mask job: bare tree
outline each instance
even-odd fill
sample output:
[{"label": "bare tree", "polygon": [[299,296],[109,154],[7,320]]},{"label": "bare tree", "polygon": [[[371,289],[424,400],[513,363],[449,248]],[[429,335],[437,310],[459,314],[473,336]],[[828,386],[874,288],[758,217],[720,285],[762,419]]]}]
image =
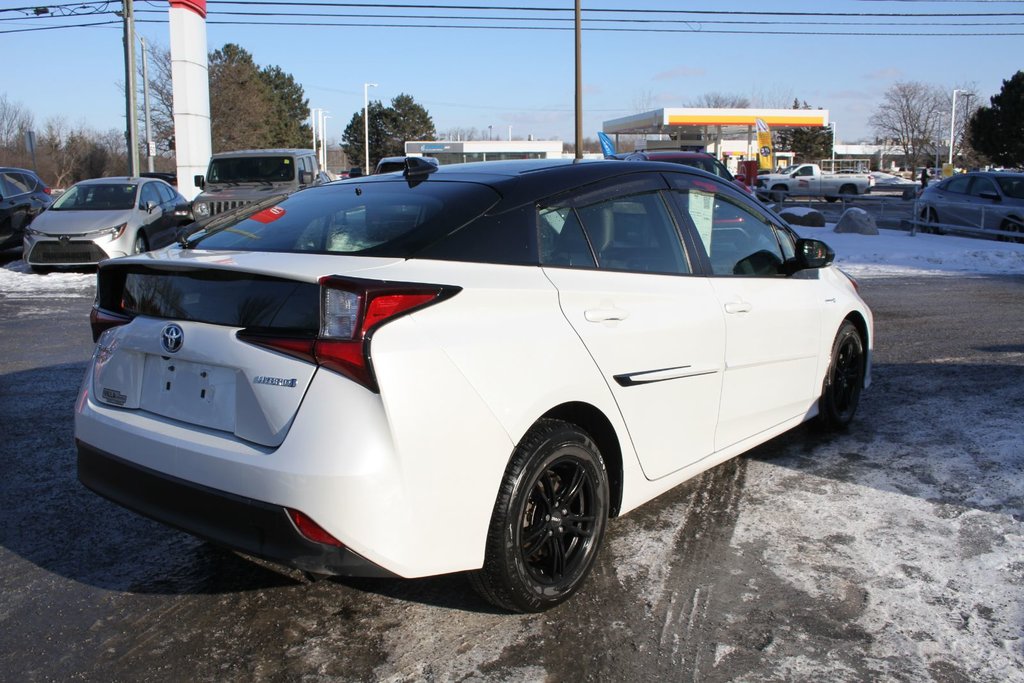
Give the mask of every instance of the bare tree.
[{"label": "bare tree", "polygon": [[[155,142],[158,156],[173,156],[174,144],[173,92],[171,58],[169,49],[161,45],[147,42],[148,68],[152,133],[151,138]],[[143,84],[140,61],[138,82],[140,90],[138,101],[143,102],[142,90]],[[140,110],[140,132],[144,130],[144,112]]]},{"label": "bare tree", "polygon": [[877,136],[882,140],[890,141],[902,150],[909,168],[928,164],[930,157],[937,152],[944,119],[948,126],[949,99],[943,91],[934,86],[918,82],[897,82],[886,91],[881,105],[869,122]]},{"label": "bare tree", "polygon": [[762,108],[784,109],[789,108],[791,103],[796,99],[792,89],[779,86],[775,86],[773,89],[765,91],[759,88],[754,90],[751,95],[750,100],[751,105],[755,107]]},{"label": "bare tree", "polygon": [[24,137],[25,132],[32,129],[34,119],[32,113],[21,104],[9,100],[5,94],[0,94],[0,165],[26,166],[30,160],[25,148]]},{"label": "bare tree", "polygon": [[685,107],[702,108],[748,108],[751,106],[750,101],[747,97],[740,95],[711,92],[705,93],[687,103]]}]

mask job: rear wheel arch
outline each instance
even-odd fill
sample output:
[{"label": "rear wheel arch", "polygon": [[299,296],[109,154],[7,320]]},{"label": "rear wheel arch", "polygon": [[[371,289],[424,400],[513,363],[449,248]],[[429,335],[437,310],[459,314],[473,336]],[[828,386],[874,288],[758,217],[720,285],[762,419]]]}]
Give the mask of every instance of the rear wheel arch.
[{"label": "rear wheel arch", "polygon": [[618,516],[621,506],[623,487],[623,458],[618,436],[613,425],[601,410],[591,404],[583,402],[568,402],[555,407],[544,414],[540,419],[556,419],[575,425],[589,434],[599,449],[604,460],[608,478],[610,503],[609,508],[609,518]]}]

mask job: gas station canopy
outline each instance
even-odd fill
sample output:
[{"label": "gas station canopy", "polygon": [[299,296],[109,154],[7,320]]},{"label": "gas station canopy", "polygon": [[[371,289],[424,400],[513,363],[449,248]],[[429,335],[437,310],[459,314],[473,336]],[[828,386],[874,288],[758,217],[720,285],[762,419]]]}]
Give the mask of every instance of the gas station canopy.
[{"label": "gas station canopy", "polygon": [[755,126],[755,120],[761,118],[771,129],[805,127],[823,128],[829,125],[829,110],[728,108],[664,108],[603,122],[603,131],[607,134],[675,134],[698,133],[694,128],[708,130],[722,128],[721,133],[726,136],[744,135]]}]

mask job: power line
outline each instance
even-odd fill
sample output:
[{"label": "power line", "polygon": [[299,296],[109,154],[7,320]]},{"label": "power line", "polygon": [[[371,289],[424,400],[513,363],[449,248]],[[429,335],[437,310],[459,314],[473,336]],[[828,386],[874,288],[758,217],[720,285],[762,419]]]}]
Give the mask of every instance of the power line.
[{"label": "power line", "polygon": [[[873,22],[785,21],[750,21],[730,19],[724,20],[703,20],[696,22],[690,20],[668,19],[644,19],[592,18],[584,19],[584,23],[647,24],[756,25],[837,26],[875,26],[879,27],[938,26],[993,26],[1020,25],[1024,22],[958,22],[954,24],[935,22],[917,22],[913,24],[890,22]],[[218,12],[216,16],[264,17],[297,17],[320,18],[432,20],[461,21],[536,21],[536,19],[511,16],[478,17],[451,15],[367,14],[305,12],[267,12],[227,11]],[[551,17],[547,21],[570,23],[575,20],[571,17]],[[136,14],[162,14],[162,10],[137,10]]]}]

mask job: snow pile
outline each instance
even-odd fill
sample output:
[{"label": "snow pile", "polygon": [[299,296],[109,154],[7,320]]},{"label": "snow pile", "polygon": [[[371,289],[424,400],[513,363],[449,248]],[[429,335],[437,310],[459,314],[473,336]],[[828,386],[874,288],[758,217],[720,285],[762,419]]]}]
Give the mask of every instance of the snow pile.
[{"label": "snow pile", "polygon": [[836,253],[836,264],[856,278],[931,275],[1024,275],[1024,244],[1009,243],[946,235],[919,234],[912,235],[903,231],[881,230],[879,236],[848,233],[834,233],[830,226],[823,229],[796,227],[800,236],[824,240]]},{"label": "snow pile", "polygon": [[55,272],[43,275],[32,273],[29,267],[20,259],[6,264],[0,270],[0,296],[8,299],[55,298],[89,296],[93,293],[96,276],[94,272]]}]

